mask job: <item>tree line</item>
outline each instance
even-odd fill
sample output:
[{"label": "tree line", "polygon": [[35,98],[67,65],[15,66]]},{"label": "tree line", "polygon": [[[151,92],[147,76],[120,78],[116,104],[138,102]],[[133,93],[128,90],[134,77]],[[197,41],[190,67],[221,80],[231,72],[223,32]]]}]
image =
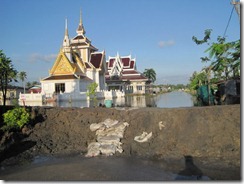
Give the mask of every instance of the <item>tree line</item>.
[{"label": "tree line", "polygon": [[204,67],[199,72],[195,71],[190,78],[190,89],[194,90],[198,89],[202,84],[211,85],[221,80],[225,81],[236,78],[240,77],[240,39],[233,41],[227,42],[226,37],[218,36],[217,41],[215,42],[211,42],[211,35],[212,29],[207,29],[204,33],[204,38],[200,40],[193,35],[192,40],[198,45],[207,44],[209,47],[204,51],[209,55],[200,58],[202,63],[206,63],[208,65]]},{"label": "tree line", "polygon": [[7,105],[6,104],[7,94],[7,90],[10,85],[11,82],[18,82],[18,78],[22,82],[24,90],[24,94],[25,92],[25,86],[27,86],[27,88],[31,87],[34,83],[34,85],[39,83],[35,81],[35,82],[30,83],[32,82],[27,83],[27,85],[25,85],[25,80],[27,79],[27,75],[26,72],[22,71],[18,72],[14,67],[12,63],[12,60],[4,54],[3,50],[0,50],[0,74],[1,72],[0,79],[0,90],[2,93],[3,102],[3,106]]},{"label": "tree line", "polygon": [[222,98],[223,96],[225,99],[225,93],[224,95],[219,91],[221,90],[217,85],[217,83],[221,83],[225,84],[226,81],[233,79],[233,80],[240,79],[240,39],[233,41],[226,41],[226,37],[222,36],[218,36],[216,42],[211,42],[211,37],[212,29],[207,29],[204,33],[204,38],[200,40],[193,35],[192,40],[198,45],[207,44],[208,48],[204,51],[209,55],[200,58],[202,63],[206,63],[208,66],[203,67],[200,72],[194,72],[190,78],[190,83],[189,85],[191,90],[195,90],[198,98],[199,102],[205,105],[221,104]]}]

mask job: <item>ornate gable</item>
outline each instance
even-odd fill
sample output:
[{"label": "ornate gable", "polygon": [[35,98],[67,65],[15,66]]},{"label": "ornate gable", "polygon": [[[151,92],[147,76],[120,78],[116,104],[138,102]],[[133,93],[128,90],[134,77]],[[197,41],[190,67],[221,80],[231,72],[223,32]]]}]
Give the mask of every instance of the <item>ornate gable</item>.
[{"label": "ornate gable", "polygon": [[50,75],[54,75],[67,74],[72,74],[75,72],[76,68],[73,66],[72,65],[66,56],[64,52],[60,51],[60,52],[51,70],[50,71]]}]

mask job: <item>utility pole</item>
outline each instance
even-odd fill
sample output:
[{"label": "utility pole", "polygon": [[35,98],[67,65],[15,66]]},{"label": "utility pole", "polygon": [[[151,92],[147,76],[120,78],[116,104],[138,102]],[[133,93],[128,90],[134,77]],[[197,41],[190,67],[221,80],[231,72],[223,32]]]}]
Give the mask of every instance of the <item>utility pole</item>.
[{"label": "utility pole", "polygon": [[236,11],[239,17],[239,22],[240,20],[240,1],[238,1],[232,0],[231,4],[234,5]]}]

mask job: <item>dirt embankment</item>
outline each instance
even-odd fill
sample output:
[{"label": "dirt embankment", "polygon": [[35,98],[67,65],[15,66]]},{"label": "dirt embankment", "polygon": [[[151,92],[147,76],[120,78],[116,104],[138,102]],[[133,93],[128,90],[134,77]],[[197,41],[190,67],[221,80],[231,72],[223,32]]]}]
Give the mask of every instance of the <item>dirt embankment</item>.
[{"label": "dirt embankment", "polygon": [[[32,116],[34,120],[31,124],[23,128],[21,134],[16,133],[6,134],[2,136],[1,143],[0,162],[11,162],[11,156],[25,158],[25,159],[35,155],[47,154],[57,155],[62,154],[86,154],[88,145],[91,142],[96,141],[96,137],[95,132],[91,132],[89,124],[101,122],[108,118],[129,123],[121,140],[122,144],[123,152],[114,155],[129,156],[137,156],[160,159],[171,158],[178,158],[184,155],[190,155],[194,157],[209,158],[218,159],[222,160],[222,164],[231,165],[240,168],[240,105],[229,105],[227,106],[197,107],[189,108],[162,109],[158,108],[124,109],[92,108],[60,108],[36,107],[31,109]],[[146,142],[140,143],[135,141],[134,137],[142,134],[143,132],[152,133],[152,137]]]}]

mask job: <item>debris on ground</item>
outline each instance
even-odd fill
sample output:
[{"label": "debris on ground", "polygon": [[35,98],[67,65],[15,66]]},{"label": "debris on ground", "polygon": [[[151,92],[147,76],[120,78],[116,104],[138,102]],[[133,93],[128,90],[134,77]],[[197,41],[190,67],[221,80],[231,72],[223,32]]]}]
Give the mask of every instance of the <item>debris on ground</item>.
[{"label": "debris on ground", "polygon": [[148,133],[147,132],[143,132],[140,136],[136,136],[134,139],[135,141],[140,142],[147,142],[152,136],[152,132]]}]

